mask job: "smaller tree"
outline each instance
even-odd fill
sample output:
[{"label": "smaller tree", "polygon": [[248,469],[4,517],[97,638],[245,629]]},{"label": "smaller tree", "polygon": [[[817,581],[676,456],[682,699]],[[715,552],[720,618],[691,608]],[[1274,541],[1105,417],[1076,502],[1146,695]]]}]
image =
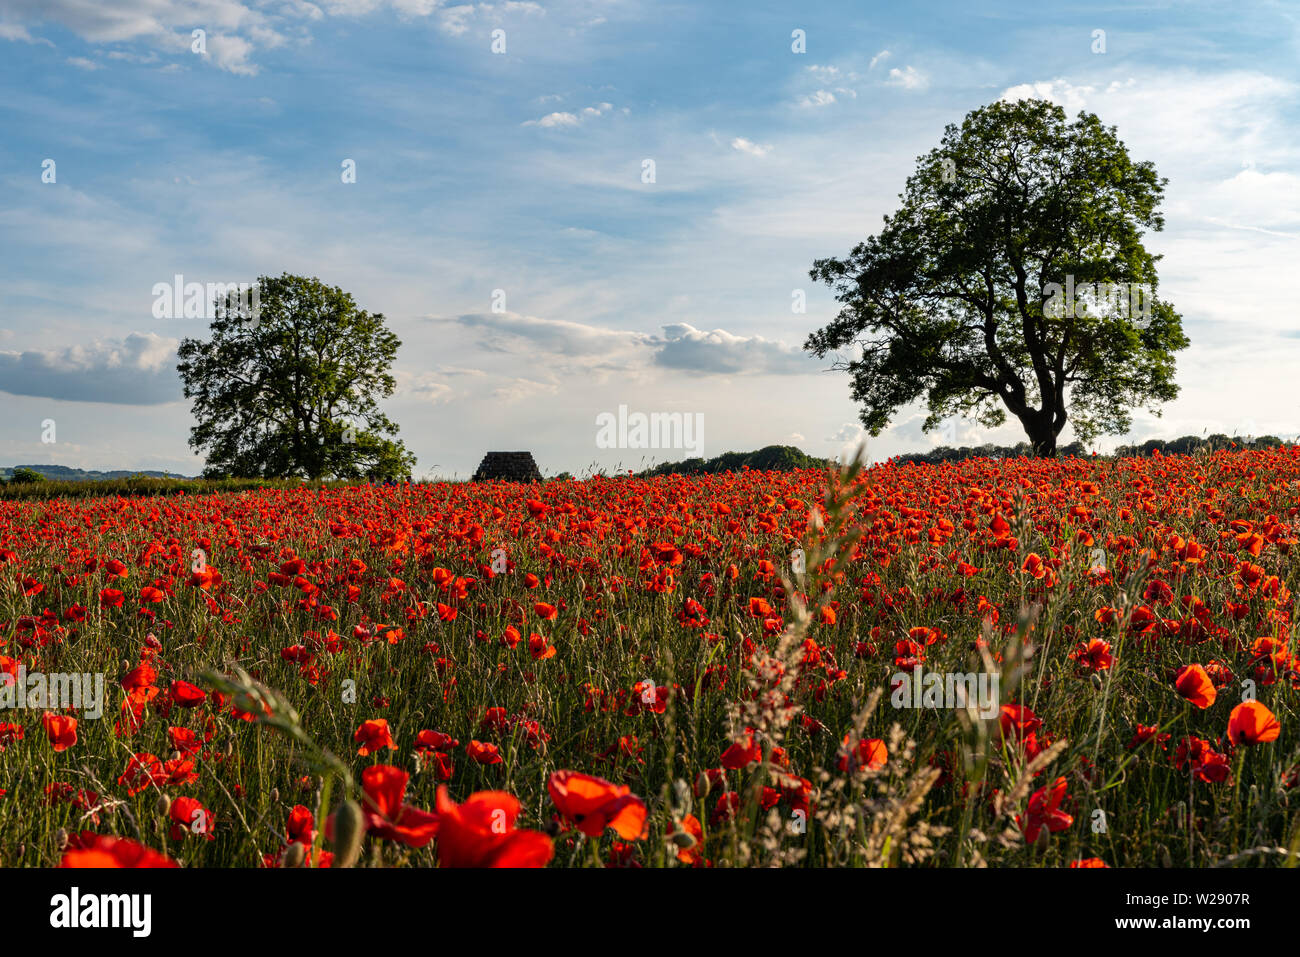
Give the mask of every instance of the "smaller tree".
[{"label": "smaller tree", "polygon": [[259,277],[254,309],[233,291],[218,303],[209,341],[186,338],[178,348],[178,370],[198,423],[191,431],[190,446],[208,453],[204,476],[334,478],[381,480],[407,479],[416,460],[394,436],[399,429],[378,407],[379,400],[392,395],[396,384],[390,370],[401,341],[385,326],[384,315],[358,309],[351,295],[314,279],[285,274],[277,278]]},{"label": "smaller tree", "polygon": [[33,484],[46,481],[45,475],[32,469],[23,467],[20,467],[13,470],[10,480],[12,484]]}]

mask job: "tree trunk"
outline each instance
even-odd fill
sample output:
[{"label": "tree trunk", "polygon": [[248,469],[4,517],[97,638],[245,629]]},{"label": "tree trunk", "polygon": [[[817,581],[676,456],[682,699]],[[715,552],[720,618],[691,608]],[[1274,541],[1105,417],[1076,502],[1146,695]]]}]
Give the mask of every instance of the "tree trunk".
[{"label": "tree trunk", "polygon": [[1021,421],[1037,458],[1055,458],[1057,433],[1051,416],[1032,413]]}]

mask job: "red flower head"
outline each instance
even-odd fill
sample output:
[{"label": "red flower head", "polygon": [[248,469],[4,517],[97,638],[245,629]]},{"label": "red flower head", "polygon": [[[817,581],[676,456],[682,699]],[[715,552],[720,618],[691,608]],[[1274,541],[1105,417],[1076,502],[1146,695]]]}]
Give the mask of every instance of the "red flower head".
[{"label": "red flower head", "polygon": [[175,705],[184,708],[193,708],[203,703],[207,696],[206,692],[192,684],[181,680],[177,680],[172,682],[169,688],[169,694]]},{"label": "red flower head", "polygon": [[445,786],[439,786],[436,807],[440,825],[437,853],[440,866],[454,868],[543,868],[553,857],[552,840],[542,832],[513,829],[520,810],[518,799],[508,793],[496,791],[476,792],[460,805],[452,801]]},{"label": "red flower head", "polygon": [[84,832],[70,840],[68,848],[63,855],[58,867],[65,868],[177,868],[179,864],[162,854],[152,850],[133,840]]},{"label": "red flower head", "polygon": [[360,744],[357,755],[366,756],[385,747],[391,750],[396,750],[396,745],[391,735],[387,719],[371,719],[363,722],[354,734],[354,740]]},{"label": "red flower head", "polygon": [[1252,700],[1237,705],[1231,713],[1228,725],[1228,737],[1233,744],[1242,745],[1250,745],[1269,742],[1278,738],[1281,729],[1280,724],[1272,712],[1258,701]]},{"label": "red flower head", "polygon": [[367,768],[362,772],[363,808],[368,832],[378,837],[418,848],[426,846],[439,833],[439,815],[403,803],[410,775],[395,766],[377,765]]},{"label": "red flower head", "polygon": [[1031,844],[1037,840],[1043,827],[1054,833],[1072,826],[1073,817],[1060,809],[1061,802],[1065,798],[1068,781],[1065,777],[1058,777],[1052,785],[1041,788],[1032,794],[1029,802],[1027,817],[1023,820],[1017,815],[1017,823],[1021,825],[1027,842]]},{"label": "red flower head", "polygon": [[78,720],[70,716],[56,714],[48,711],[43,714],[42,721],[50,742],[55,752],[61,752],[77,743]]},{"label": "red flower head", "polygon": [[503,760],[496,745],[475,740],[471,740],[466,749],[466,753],[471,759],[480,764],[486,765],[501,764]]},{"label": "red flower head", "polygon": [[1204,667],[1198,664],[1183,667],[1178,671],[1175,682],[1177,692],[1195,706],[1204,710],[1214,704],[1217,694],[1214,685]]},{"label": "red flower head", "polygon": [[577,825],[582,832],[590,837],[599,837],[608,826],[626,840],[643,839],[646,835],[646,807],[639,798],[631,794],[629,787],[617,785],[600,778],[572,771],[558,771],[549,778],[548,791],[554,804],[563,816]]}]

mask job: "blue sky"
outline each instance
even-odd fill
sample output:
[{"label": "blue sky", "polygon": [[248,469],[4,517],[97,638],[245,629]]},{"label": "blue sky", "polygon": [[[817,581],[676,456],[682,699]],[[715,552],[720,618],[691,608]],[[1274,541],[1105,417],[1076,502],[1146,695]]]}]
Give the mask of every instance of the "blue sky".
[{"label": "blue sky", "polygon": [[[704,455],[783,442],[832,456],[859,437],[846,378],[801,352],[804,338],[836,312],[832,298],[806,275],[814,258],[842,254],[881,226],[917,157],[971,109],[1005,96],[1043,96],[1114,123],[1132,153],[1167,175],[1166,230],[1147,239],[1163,257],[1160,292],[1182,312],[1192,347],[1177,357],[1183,394],[1157,419],[1138,412],[1131,440],[1211,431],[1300,434],[1300,320],[1294,296],[1300,239],[1300,6],[1294,3],[796,3],[503,2],[236,0],[0,0],[0,406],[0,461],[197,472],[202,463],[186,446],[191,419],[172,365],[178,340],[206,332],[202,319],[154,319],[152,286],[163,281],[233,282],[286,271],[318,276],[385,315],[404,343],[396,367],[400,390],[386,405],[425,475],[466,475],[487,449],[531,448],[546,473],[683,458],[683,452],[598,449],[595,416],[619,408],[704,415]],[[923,436],[920,409],[905,409],[869,449],[874,458],[946,444],[1020,440],[1013,426],[992,433],[965,421]],[[791,312],[793,290],[806,291],[807,313]],[[341,182],[343,160],[356,161],[356,183]],[[42,160],[56,161],[56,182],[42,183]],[[192,30],[205,30],[205,53],[192,52]],[[806,53],[792,52],[793,30],[806,32]],[[492,53],[493,30],[504,30],[505,54]],[[643,160],[655,161],[655,183],[642,183]],[[491,311],[494,289],[505,292],[505,312]],[[42,442],[45,420],[56,422],[56,442]],[[1094,30],[1105,30],[1105,53],[1094,52]]]}]

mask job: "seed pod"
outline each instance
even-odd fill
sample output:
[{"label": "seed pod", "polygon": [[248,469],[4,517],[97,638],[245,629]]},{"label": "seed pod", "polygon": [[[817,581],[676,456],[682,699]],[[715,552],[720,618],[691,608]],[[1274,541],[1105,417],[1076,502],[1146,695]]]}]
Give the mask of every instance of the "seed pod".
[{"label": "seed pod", "polygon": [[706,772],[700,772],[695,781],[695,793],[696,797],[702,799],[707,796],[711,788],[711,781]]},{"label": "seed pod", "polygon": [[306,854],[305,845],[301,842],[296,841],[291,843],[285,851],[283,859],[283,863],[286,868],[298,868],[302,866],[305,860]]},{"label": "seed pod", "polygon": [[671,836],[672,842],[680,849],[687,850],[694,847],[697,843],[696,838],[691,834],[685,831],[676,831]]},{"label": "seed pod", "polygon": [[345,799],[336,813],[334,821],[334,833],[335,855],[333,867],[340,868],[350,868],[355,864],[360,854],[362,833],[364,829],[363,815],[360,806],[352,799]]},{"label": "seed pod", "polygon": [[61,851],[65,850],[68,844],[69,835],[65,828],[60,827],[57,831],[55,837],[56,845],[57,849]]},{"label": "seed pod", "polygon": [[166,817],[170,811],[171,801],[169,796],[164,792],[159,794],[158,798],[155,805],[155,811],[161,817]]}]

